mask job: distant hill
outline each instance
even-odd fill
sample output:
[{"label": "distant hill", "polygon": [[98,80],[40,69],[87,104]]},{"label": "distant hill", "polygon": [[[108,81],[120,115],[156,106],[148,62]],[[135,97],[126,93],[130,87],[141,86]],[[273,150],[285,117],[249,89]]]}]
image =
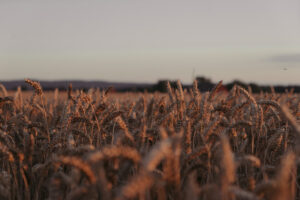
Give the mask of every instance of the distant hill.
[{"label": "distant hill", "polygon": [[[71,82],[73,89],[80,89],[97,88],[104,89],[112,86],[115,90],[122,91],[128,90],[128,89],[132,90],[140,88],[145,88],[152,87],[153,84],[141,83],[132,83],[118,82],[96,81],[91,81],[67,80],[69,81],[64,80],[62,81],[39,81],[44,90],[54,90],[52,89],[58,88],[61,90],[66,90]],[[24,90],[30,89],[30,86],[27,85],[24,80],[14,80],[12,81],[0,81],[0,83],[4,85],[5,86],[7,90],[16,90],[19,85]]]}]

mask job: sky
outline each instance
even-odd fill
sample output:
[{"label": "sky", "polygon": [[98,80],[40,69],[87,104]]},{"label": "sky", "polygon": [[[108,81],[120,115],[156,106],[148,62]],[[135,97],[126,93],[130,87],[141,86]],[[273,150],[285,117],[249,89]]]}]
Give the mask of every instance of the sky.
[{"label": "sky", "polygon": [[184,0],[180,1],[172,0],[84,0],[0,0],[0,80],[6,80],[30,78],[42,80],[59,80],[66,79],[119,81],[124,82],[142,82],[153,83],[161,79],[179,79],[184,83],[191,83],[195,76],[205,76],[215,81],[221,80],[228,82],[237,79],[247,82],[255,82],[263,84],[300,84],[300,0],[200,0]]}]

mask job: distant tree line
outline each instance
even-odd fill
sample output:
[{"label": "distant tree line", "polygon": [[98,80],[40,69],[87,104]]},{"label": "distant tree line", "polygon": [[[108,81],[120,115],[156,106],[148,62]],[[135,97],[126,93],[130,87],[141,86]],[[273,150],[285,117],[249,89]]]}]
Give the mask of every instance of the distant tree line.
[{"label": "distant tree line", "polygon": [[[103,89],[107,88],[111,86],[114,88],[113,91],[120,92],[167,92],[166,85],[168,81],[172,87],[175,88],[177,87],[176,80],[159,80],[156,84],[132,83],[118,83],[98,81],[47,81],[49,82],[42,81],[40,82],[42,86],[44,91],[49,91],[53,90],[57,88],[61,91],[66,91],[70,83],[74,84],[73,85],[73,89],[76,90],[78,89],[86,91],[91,88],[98,88]],[[230,91],[233,87],[236,84],[246,89],[251,88],[253,93],[267,92],[271,92],[272,86],[268,85],[259,85],[255,83],[246,83],[239,80],[235,80],[229,83],[223,84],[222,90],[226,91]],[[201,76],[195,78],[198,84],[198,88],[201,92],[210,91],[216,84],[208,78]],[[23,91],[31,90],[30,86],[26,85],[23,81],[11,81],[9,82],[2,82],[5,87],[9,90],[16,90],[20,86]],[[295,93],[300,93],[300,85],[294,85],[286,86],[280,85],[276,85],[272,87],[276,93],[281,93],[293,91]],[[183,89],[188,89],[192,88],[192,85],[183,84]]]},{"label": "distant tree line", "polygon": [[[254,93],[267,92],[271,92],[272,85],[259,85],[255,83],[246,83],[239,80],[235,80],[231,82],[226,84],[223,84],[223,90],[230,91],[233,87],[234,85],[238,85],[246,89],[251,88],[252,92]],[[205,77],[201,76],[196,78],[196,80],[198,84],[198,89],[202,92],[209,91],[217,84]],[[167,92],[166,89],[166,85],[169,81],[172,87],[176,87],[176,81],[168,80],[160,80],[150,88],[146,89],[150,92],[154,92],[156,91],[163,92]],[[295,93],[300,93],[300,86],[298,85],[283,86],[281,85],[276,85],[274,86],[273,87],[275,92],[280,93],[289,92],[287,91],[292,91]],[[187,88],[187,89],[192,87],[192,85],[183,85],[183,88]]]}]

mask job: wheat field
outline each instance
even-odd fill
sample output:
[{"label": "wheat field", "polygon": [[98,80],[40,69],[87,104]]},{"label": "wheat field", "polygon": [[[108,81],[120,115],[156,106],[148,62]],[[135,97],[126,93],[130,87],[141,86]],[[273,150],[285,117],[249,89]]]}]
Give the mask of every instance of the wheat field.
[{"label": "wheat field", "polygon": [[67,93],[58,91],[44,93],[39,83],[31,80],[25,80],[33,88],[32,92],[26,94],[19,89],[9,93],[1,84],[0,114],[0,199],[56,199],[109,199],[139,199],[143,200],[154,199],[162,200],[166,199],[243,200],[285,200],[300,199],[300,183],[298,172],[300,149],[300,96],[291,92],[280,94],[274,92],[270,93],[252,94],[251,89],[245,89],[237,85],[229,92],[220,92],[221,81],[210,92],[200,93],[196,81],[190,90],[184,90],[178,80],[176,88],[171,88],[170,84],[166,85],[168,94],[156,93],[122,94],[110,93],[110,89],[102,90],[91,89],[87,92],[73,91],[71,85]]}]

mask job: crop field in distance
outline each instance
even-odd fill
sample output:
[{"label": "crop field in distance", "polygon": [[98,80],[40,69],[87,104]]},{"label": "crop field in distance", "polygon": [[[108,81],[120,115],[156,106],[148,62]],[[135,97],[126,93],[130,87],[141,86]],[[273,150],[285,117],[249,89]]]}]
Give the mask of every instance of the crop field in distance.
[{"label": "crop field in distance", "polygon": [[71,84],[67,92],[54,91],[45,93],[39,83],[28,79],[24,81],[33,87],[31,91],[23,92],[20,88],[16,91],[7,91],[1,84],[0,103],[0,199],[17,200],[21,199],[30,200],[48,199],[53,200],[93,199],[116,200],[134,199],[147,200],[153,199],[166,200],[202,199],[207,200],[287,200],[300,199],[299,159],[300,155],[300,96],[290,91],[280,94],[275,92],[255,94],[251,93],[251,88],[245,89],[236,84],[229,92],[219,90],[222,85],[220,81],[210,92],[199,92],[196,80],[192,89],[183,90],[179,80],[174,88],[167,84],[168,93],[113,93],[109,88],[105,90],[91,89],[86,92],[72,90]]}]

